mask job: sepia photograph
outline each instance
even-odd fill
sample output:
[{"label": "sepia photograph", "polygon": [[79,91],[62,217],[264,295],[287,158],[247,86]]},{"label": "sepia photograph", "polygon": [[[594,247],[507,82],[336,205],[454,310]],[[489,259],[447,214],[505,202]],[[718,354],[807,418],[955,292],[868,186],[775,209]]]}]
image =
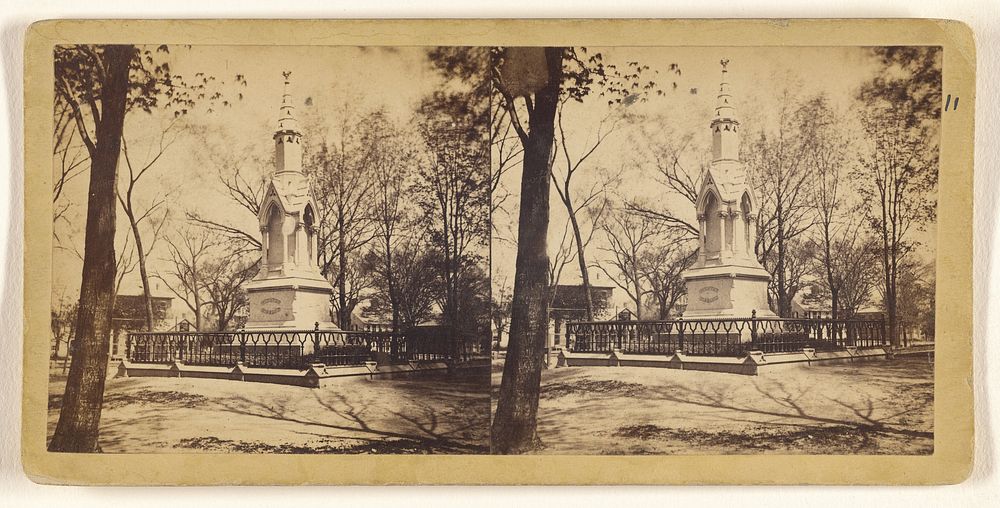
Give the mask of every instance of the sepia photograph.
[{"label": "sepia photograph", "polygon": [[926,455],[934,452],[934,377],[936,220],[941,108],[958,106],[942,96],[942,48],[922,47],[617,47],[500,48],[494,51],[492,278],[494,453],[606,454],[857,454]]},{"label": "sepia photograph", "polygon": [[26,475],[38,483],[103,485],[606,484],[930,484],[963,481],[973,455],[972,169],[975,68],[973,35],[962,23],[930,20],[381,20],[61,21],[32,24],[25,49],[23,459]]},{"label": "sepia photograph", "polygon": [[54,47],[54,102],[52,130],[53,281],[48,410],[48,450],[56,452],[153,453],[489,453],[489,86],[486,51],[478,48],[305,46],[62,45]]}]

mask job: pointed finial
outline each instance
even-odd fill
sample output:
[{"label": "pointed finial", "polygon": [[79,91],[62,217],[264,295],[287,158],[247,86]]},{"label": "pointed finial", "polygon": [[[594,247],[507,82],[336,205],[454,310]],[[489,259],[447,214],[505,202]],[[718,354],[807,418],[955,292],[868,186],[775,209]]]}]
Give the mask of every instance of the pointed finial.
[{"label": "pointed finial", "polygon": [[284,79],[284,88],[282,94],[282,100],[279,112],[278,128],[277,133],[292,132],[299,133],[298,124],[294,116],[294,107],[290,87],[290,77],[292,73],[286,70],[282,72]]}]

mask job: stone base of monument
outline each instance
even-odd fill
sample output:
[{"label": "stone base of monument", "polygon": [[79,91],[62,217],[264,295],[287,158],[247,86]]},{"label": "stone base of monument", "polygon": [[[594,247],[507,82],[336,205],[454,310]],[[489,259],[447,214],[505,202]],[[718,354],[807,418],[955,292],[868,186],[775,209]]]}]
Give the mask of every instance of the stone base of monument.
[{"label": "stone base of monument", "polygon": [[858,348],[850,347],[840,351],[830,351],[818,352],[810,347],[797,352],[777,353],[764,353],[756,350],[740,357],[722,357],[689,355],[679,351],[669,355],[639,354],[626,354],[619,351],[608,353],[575,353],[568,351],[560,352],[558,367],[610,366],[615,367],[648,367],[698,371],[705,371],[749,375],[757,375],[788,367],[806,367],[819,363],[852,362],[886,358],[889,352],[884,348]]},{"label": "stone base of monument", "polygon": [[725,265],[727,266],[709,266],[689,269],[683,273],[687,288],[688,302],[682,318],[687,319],[738,318],[749,318],[755,310],[757,318],[776,318],[777,316],[770,310],[767,298],[767,289],[771,274],[758,266]]},{"label": "stone base of monument", "polygon": [[252,281],[247,287],[250,313],[244,329],[249,330],[313,330],[318,324],[319,330],[340,330],[332,321],[331,306],[332,286],[324,279],[316,279],[301,277],[285,277]]}]

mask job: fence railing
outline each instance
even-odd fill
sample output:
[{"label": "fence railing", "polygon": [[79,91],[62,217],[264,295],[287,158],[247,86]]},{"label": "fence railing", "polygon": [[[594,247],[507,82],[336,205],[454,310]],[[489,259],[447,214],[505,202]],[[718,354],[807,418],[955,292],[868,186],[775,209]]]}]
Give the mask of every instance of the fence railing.
[{"label": "fence railing", "polygon": [[751,351],[770,353],[799,351],[805,348],[813,348],[819,351],[841,350],[847,347],[869,348],[887,345],[884,320],[859,319],[789,318],[757,318],[755,312],[748,318],[689,319],[650,321],[568,322],[566,330],[569,351],[607,353],[615,350],[633,354],[671,354],[678,351],[693,355],[720,356],[742,356]]},{"label": "fence railing", "polygon": [[302,369],[314,363],[322,363],[329,366],[362,365],[369,360],[382,364],[404,363],[408,361],[444,360],[452,358],[467,359],[469,355],[466,347],[453,344],[452,339],[462,340],[446,327],[426,327],[401,333],[374,331],[339,331],[311,330],[193,332],[137,332],[129,334],[126,343],[126,359],[136,363],[170,363],[177,361],[192,365],[232,367],[239,363],[251,367]]}]

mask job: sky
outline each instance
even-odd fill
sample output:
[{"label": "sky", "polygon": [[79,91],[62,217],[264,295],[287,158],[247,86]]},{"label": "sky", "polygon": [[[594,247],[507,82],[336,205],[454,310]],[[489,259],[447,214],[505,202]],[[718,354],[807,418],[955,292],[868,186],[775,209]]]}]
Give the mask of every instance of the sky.
[{"label": "sky", "polygon": [[[678,138],[686,132],[694,135],[682,163],[693,168],[710,159],[711,139],[709,124],[713,116],[721,73],[720,59],[728,59],[728,76],[738,116],[744,131],[741,141],[745,147],[753,133],[774,128],[784,89],[803,95],[826,94],[833,108],[848,119],[853,117],[853,98],[857,88],[877,70],[876,63],[864,47],[663,47],[607,48],[587,47],[589,53],[602,52],[606,63],[639,62],[660,73],[654,78],[666,93],[628,107],[628,113],[639,120],[620,123],[574,177],[574,189],[587,189],[604,174],[621,172],[621,180],[610,191],[614,200],[641,199],[650,204],[668,208],[693,222],[695,211],[687,201],[669,193],[641,153],[650,143]],[[493,218],[497,231],[492,245],[494,284],[512,285],[516,253],[515,237],[517,216],[516,193],[520,185],[520,166],[506,172],[502,184],[504,189],[516,192]],[[581,103],[569,102],[563,112],[570,153],[579,154],[594,142],[600,120],[610,113],[606,98],[588,97]],[[549,255],[554,255],[562,239],[567,216],[553,187],[550,198]],[[588,264],[606,260],[602,233],[598,232],[588,251]],[[918,234],[925,259],[932,259],[934,254],[934,229],[932,224],[926,232]],[[559,283],[580,284],[579,271],[574,259],[562,272]],[[592,284],[614,286],[613,282],[599,269],[590,269]],[[618,309],[633,306],[625,293],[616,287],[613,305]],[[667,72],[671,64],[680,66],[680,76]],[[656,134],[651,138],[641,135],[641,127]],[[560,153],[554,165],[558,174],[562,163]],[[858,126],[849,122],[847,130],[855,130]]]},{"label": "sky", "polygon": [[[276,126],[283,87],[282,71],[291,71],[291,86],[300,125],[311,129],[303,134],[306,145],[321,138],[335,136],[335,127],[341,119],[337,114],[347,102],[360,111],[383,108],[390,117],[406,125],[420,100],[435,89],[440,79],[425,60],[426,48],[412,47],[387,48],[292,46],[179,46],[170,48],[171,71],[191,80],[199,72],[226,83],[217,87],[233,105],[207,112],[207,105],[198,106],[173,127],[167,139],[175,139],[140,184],[135,200],[140,208],[165,195],[172,222],[165,229],[180,230],[186,212],[197,212],[218,221],[231,223],[251,231],[256,230],[256,218],[230,201],[218,180],[219,162],[240,163],[248,174],[267,175],[272,169],[268,165],[274,149],[271,136]],[[78,295],[81,275],[88,177],[86,173],[68,183],[64,196],[73,204],[65,221],[55,225],[65,247],[53,250],[53,301]],[[162,130],[174,120],[171,112],[129,113],[124,130],[133,164],[145,164],[159,146]],[[149,271],[165,270],[166,246],[160,241],[151,256]],[[141,286],[136,273],[124,280],[122,294],[140,294]],[[129,227],[126,218],[119,208],[117,233],[120,246]],[[235,74],[245,75],[246,87],[234,85]],[[153,286],[154,294],[170,294],[159,282]],[[119,171],[124,171],[124,162],[120,162]]]}]

